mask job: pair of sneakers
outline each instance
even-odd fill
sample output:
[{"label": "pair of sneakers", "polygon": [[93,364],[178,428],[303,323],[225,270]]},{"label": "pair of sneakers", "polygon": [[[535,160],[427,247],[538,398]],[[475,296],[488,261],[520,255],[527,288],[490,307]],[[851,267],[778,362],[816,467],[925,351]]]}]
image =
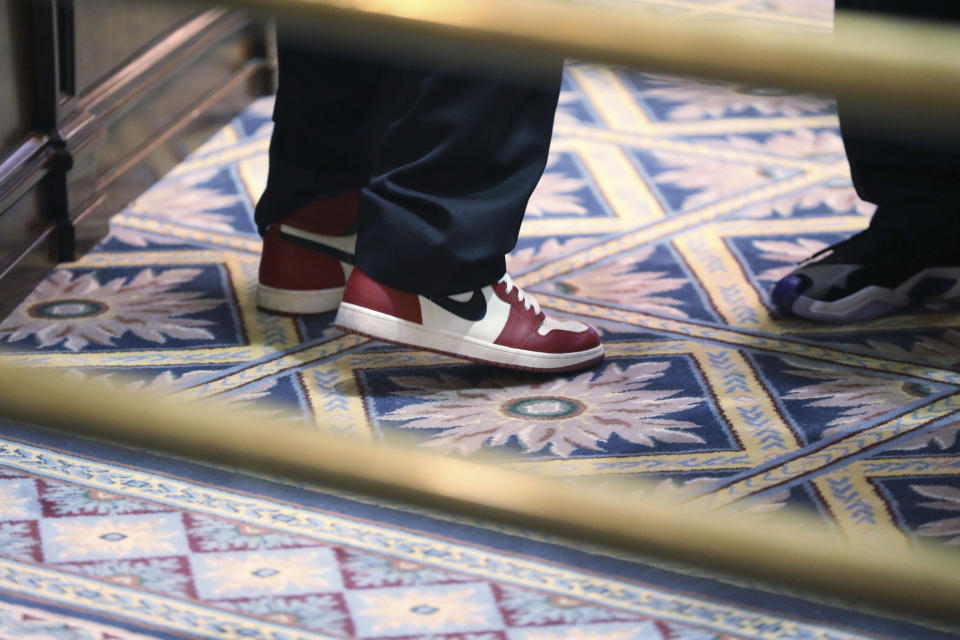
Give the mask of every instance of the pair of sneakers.
[{"label": "pair of sneakers", "polygon": [[783,314],[822,322],[843,323],[863,321],[894,313],[922,303],[939,300],[951,300],[960,297],[960,250],[954,237],[940,229],[936,234],[921,232],[909,235],[880,226],[872,226],[859,233],[812,256],[774,286],[771,297],[776,308]]},{"label": "pair of sneakers", "polygon": [[337,310],[335,324],[345,330],[390,342],[453,355],[468,360],[515,369],[550,372],[571,371],[595,366],[605,357],[597,330],[578,322],[560,321],[545,314],[535,299],[524,292],[507,276],[482,288],[449,296],[429,296],[397,290],[375,279],[354,266],[355,230],[358,193],[351,193],[326,201],[312,203],[268,228],[264,240],[259,273],[258,306],[270,312],[295,315],[314,314]]}]

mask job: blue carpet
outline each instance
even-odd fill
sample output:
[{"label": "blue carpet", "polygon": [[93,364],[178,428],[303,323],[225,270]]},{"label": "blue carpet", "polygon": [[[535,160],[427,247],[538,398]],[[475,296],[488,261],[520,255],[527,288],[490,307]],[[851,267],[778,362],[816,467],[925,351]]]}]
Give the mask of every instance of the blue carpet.
[{"label": "blue carpet", "polygon": [[927,628],[782,596],[576,546],[522,532],[490,527],[416,510],[164,458],[7,422],[0,443],[0,495],[4,496],[0,536],[0,638],[124,639],[129,638],[356,638],[444,640],[522,640],[573,639],[682,640],[912,638],[956,637]]}]

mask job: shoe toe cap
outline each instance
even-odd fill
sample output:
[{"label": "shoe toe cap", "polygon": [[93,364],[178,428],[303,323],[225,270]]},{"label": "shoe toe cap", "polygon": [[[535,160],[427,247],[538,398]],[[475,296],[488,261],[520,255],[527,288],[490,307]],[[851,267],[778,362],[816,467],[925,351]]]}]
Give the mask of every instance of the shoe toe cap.
[{"label": "shoe toe cap", "polygon": [[548,317],[537,331],[532,332],[525,341],[524,348],[545,353],[575,353],[595,349],[601,345],[600,335],[594,328],[580,322],[562,321],[557,321]]},{"label": "shoe toe cap", "polygon": [[771,295],[771,299],[777,309],[782,313],[790,315],[794,315],[794,304],[801,295],[810,288],[812,282],[808,276],[798,272],[794,272],[778,281],[773,288]]}]

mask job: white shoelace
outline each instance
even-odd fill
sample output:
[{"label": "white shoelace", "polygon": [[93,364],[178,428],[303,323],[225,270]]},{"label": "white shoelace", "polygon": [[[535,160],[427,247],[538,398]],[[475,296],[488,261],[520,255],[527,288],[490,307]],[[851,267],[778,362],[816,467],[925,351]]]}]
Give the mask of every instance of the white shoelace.
[{"label": "white shoelace", "polygon": [[499,282],[502,282],[506,284],[506,289],[505,293],[508,294],[515,288],[517,289],[518,301],[523,302],[525,309],[529,310],[532,306],[535,314],[540,314],[540,306],[537,300],[532,296],[526,293],[518,286],[514,283],[508,274],[505,274]]}]

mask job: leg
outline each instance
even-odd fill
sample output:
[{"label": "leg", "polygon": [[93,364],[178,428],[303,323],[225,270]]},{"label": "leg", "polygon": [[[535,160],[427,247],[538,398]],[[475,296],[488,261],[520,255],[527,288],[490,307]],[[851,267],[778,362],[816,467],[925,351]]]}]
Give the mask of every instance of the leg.
[{"label": "leg", "polygon": [[384,132],[369,186],[362,191],[359,214],[357,264],[346,285],[336,324],[346,329],[388,341],[455,355],[467,359],[512,368],[540,371],[579,370],[601,362],[604,352],[596,331],[579,322],[558,322],[542,312],[537,302],[515,285],[505,273],[505,255],[515,244],[527,202],[545,168],[559,90],[560,62],[545,86],[522,86],[512,78],[469,77],[444,71],[410,75],[406,83],[403,108]]},{"label": "leg", "polygon": [[281,33],[279,37],[279,85],[274,114],[275,124],[270,147],[267,187],[256,208],[256,221],[262,233],[272,224],[285,218],[308,203],[323,200],[360,189],[367,183],[372,169],[374,151],[385,123],[385,88],[397,72],[381,64],[353,58],[336,56],[303,47]]},{"label": "leg", "polygon": [[[878,205],[868,229],[830,248],[822,258],[818,254],[775,285],[771,298],[781,313],[825,322],[849,322],[865,320],[896,312],[929,299],[951,299],[960,296],[960,259],[956,253],[960,243],[960,150],[934,146],[928,141],[895,136],[869,125],[869,104],[838,101],[841,129],[855,187],[860,198]],[[903,16],[954,21],[960,20],[960,6],[948,0],[934,0],[920,3],[907,0],[837,0],[837,9],[871,11]]]},{"label": "leg", "polygon": [[271,141],[267,187],[256,208],[255,219],[264,239],[259,272],[258,305],[267,311],[289,314],[320,313],[337,309],[353,260],[359,191],[369,181],[375,149],[389,112],[388,87],[402,74],[382,64],[354,58],[336,56],[300,45],[281,31],[279,43],[279,85],[274,114],[275,125]]},{"label": "leg", "polygon": [[410,73],[404,84],[404,103],[397,118],[386,129],[378,150],[372,178],[361,194],[358,245],[358,265],[372,277],[401,290],[430,294],[458,293],[495,281],[505,273],[504,255],[514,247],[528,200],[545,168],[559,91],[562,67],[559,60],[539,86],[528,86],[511,77],[473,77],[450,72]]},{"label": "leg", "polygon": [[[908,139],[886,136],[880,129],[862,123],[859,105],[840,100],[838,107],[841,129],[855,187],[861,198],[879,206],[870,224],[913,236],[920,232],[938,234],[948,232],[957,233],[960,223],[960,151],[938,147],[921,139]],[[867,11],[904,17],[934,19],[941,21],[960,21],[960,6],[950,0],[930,0],[923,2],[908,0],[836,0],[837,10]]]}]

